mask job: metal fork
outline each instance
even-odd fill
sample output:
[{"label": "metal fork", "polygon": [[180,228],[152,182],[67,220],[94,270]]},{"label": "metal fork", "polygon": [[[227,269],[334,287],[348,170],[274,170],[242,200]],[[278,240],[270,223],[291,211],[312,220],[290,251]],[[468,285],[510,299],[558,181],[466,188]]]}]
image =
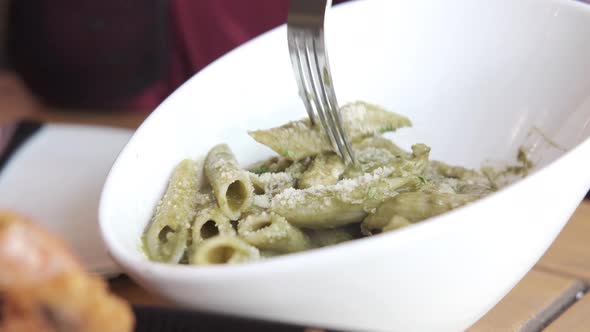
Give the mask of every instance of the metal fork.
[{"label": "metal fork", "polygon": [[316,125],[315,113],[317,113],[329,141],[346,163],[354,162],[354,155],[347,134],[344,130],[331,76],[324,39],[324,20],[326,11],[331,5],[332,0],[290,0],[287,24],[288,45],[292,64],[299,91],[312,125]]}]

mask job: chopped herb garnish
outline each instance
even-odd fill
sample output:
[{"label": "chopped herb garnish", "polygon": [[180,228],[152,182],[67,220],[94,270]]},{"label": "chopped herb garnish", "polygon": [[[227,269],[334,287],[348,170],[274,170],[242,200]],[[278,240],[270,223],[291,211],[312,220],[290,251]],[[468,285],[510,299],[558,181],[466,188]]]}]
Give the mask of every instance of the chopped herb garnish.
[{"label": "chopped herb garnish", "polygon": [[285,153],[285,155],[289,158],[293,159],[294,157],[294,153],[290,150],[286,150]]},{"label": "chopped herb garnish", "polygon": [[259,175],[265,173],[269,172],[270,171],[267,165],[262,165],[260,166],[255,168],[251,170],[251,172]]},{"label": "chopped herb garnish", "polygon": [[377,193],[377,192],[376,188],[373,187],[368,190],[368,198],[371,199],[375,198],[375,197]]}]

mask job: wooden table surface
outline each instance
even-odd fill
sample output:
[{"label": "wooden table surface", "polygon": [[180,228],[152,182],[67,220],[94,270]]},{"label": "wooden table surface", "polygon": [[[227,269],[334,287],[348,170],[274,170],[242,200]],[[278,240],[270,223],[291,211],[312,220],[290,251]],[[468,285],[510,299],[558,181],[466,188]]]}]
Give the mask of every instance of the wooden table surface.
[{"label": "wooden table surface", "polygon": [[[590,294],[584,295],[590,282],[590,201],[585,201],[579,207],[567,225],[550,248],[537,264],[503,300],[468,330],[471,332],[498,331],[590,331]],[[36,118],[48,122],[59,122],[97,124],[134,128],[142,122],[144,115],[130,113],[126,114],[116,113],[110,114],[88,113],[84,115],[74,115],[68,112],[40,113]],[[145,290],[126,277],[119,277],[109,281],[113,291],[133,304],[164,306],[174,305]]]}]

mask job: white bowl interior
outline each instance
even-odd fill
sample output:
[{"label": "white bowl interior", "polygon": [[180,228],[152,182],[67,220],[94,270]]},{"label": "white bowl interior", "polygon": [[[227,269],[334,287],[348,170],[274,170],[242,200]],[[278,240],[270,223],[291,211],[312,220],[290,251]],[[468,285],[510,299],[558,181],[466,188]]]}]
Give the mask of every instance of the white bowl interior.
[{"label": "white bowl interior", "polygon": [[[514,161],[517,149],[522,145],[542,144],[543,148],[533,159],[542,167],[564,153],[540,137],[545,136],[567,151],[590,135],[590,28],[588,11],[562,1],[522,1],[501,5],[480,1],[372,1],[368,4],[355,3],[335,9],[330,17],[327,36],[334,79],[340,104],[357,100],[374,102],[411,117],[414,127],[387,135],[406,148],[414,143],[423,142],[432,147],[432,159],[479,168],[486,160]],[[117,190],[129,190],[126,202],[117,203],[127,211],[125,219],[135,227],[127,229],[131,234],[119,234],[119,239],[130,252],[137,252],[137,240],[165,186],[167,178],[175,164],[183,158],[203,156],[215,143],[229,142],[241,164],[248,165],[271,154],[269,150],[252,140],[246,130],[268,128],[305,116],[292,75],[285,40],[285,28],[281,27],[218,61],[188,82],[162,104],[139,130],[117,163],[127,170],[112,174],[124,176]]]},{"label": "white bowl interior", "polygon": [[[532,148],[533,158],[540,170],[587,139],[590,134],[590,11],[584,4],[563,0],[514,0],[386,1],[372,0],[352,2],[330,12],[327,31],[327,39],[336,90],[340,104],[357,100],[373,102],[410,117],[415,125],[388,136],[406,148],[421,141],[432,147],[432,158],[477,168],[487,160],[514,161],[517,149],[522,145]],[[102,196],[100,216],[103,235],[114,257],[124,265],[141,264],[143,271],[154,273],[154,264],[147,264],[140,250],[140,236],[162,194],[171,171],[182,158],[203,156],[215,143],[227,142],[244,166],[271,155],[271,151],[247,136],[247,130],[273,127],[306,115],[298,96],[288,56],[285,27],[281,27],[251,42],[219,60],[192,78],[163,103],[138,130],[113,167]],[[407,232],[420,232],[418,227]]]}]

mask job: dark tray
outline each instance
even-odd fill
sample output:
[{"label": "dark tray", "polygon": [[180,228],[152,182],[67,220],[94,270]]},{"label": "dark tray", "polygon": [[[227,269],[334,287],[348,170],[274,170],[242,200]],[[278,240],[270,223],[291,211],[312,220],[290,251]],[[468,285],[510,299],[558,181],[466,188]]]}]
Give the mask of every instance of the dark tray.
[{"label": "dark tray", "polygon": [[0,172],[6,164],[10,158],[18,149],[22,145],[42,127],[42,124],[38,122],[28,121],[23,121],[18,124],[14,133],[6,146],[3,151],[0,151]]},{"label": "dark tray", "polygon": [[320,329],[260,320],[199,312],[180,309],[148,306],[139,306],[137,305],[133,307],[136,319],[136,332],[230,332],[238,331],[243,332],[331,332],[335,332],[334,330]]}]

